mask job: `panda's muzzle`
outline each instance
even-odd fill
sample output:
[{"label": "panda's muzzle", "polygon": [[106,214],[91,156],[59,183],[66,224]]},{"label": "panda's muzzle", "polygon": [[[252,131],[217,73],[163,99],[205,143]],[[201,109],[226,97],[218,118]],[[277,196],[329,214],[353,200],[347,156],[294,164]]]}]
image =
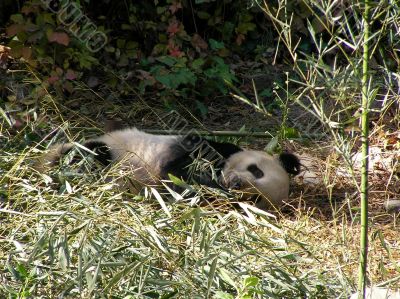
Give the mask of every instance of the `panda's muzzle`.
[{"label": "panda's muzzle", "polygon": [[243,182],[238,176],[234,175],[229,175],[231,176],[225,177],[223,178],[223,182],[222,182],[224,186],[225,187],[232,190],[239,190],[243,188]]}]

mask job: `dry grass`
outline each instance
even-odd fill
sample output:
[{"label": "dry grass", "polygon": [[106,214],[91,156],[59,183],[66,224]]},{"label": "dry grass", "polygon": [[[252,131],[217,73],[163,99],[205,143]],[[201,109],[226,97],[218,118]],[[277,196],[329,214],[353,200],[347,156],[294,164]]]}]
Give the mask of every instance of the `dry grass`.
[{"label": "dry grass", "polygon": [[[234,209],[207,206],[195,207],[181,203],[170,203],[172,196],[164,193],[157,200],[149,191],[138,195],[120,193],[105,181],[105,172],[90,175],[71,172],[67,169],[55,169],[45,174],[37,173],[32,167],[32,162],[41,151],[32,146],[23,149],[10,146],[22,143],[22,133],[11,138],[1,155],[1,201],[0,264],[4,265],[0,270],[1,283],[0,295],[14,298],[35,297],[52,298],[57,296],[91,298],[103,297],[124,298],[236,298],[291,298],[348,298],[357,279],[359,231],[357,197],[352,179],[338,174],[338,169],[344,164],[327,144],[309,147],[294,145],[297,151],[313,157],[312,165],[308,165],[308,171],[315,171],[322,180],[317,184],[310,185],[299,178],[296,182],[290,205],[273,215],[250,212],[244,213]],[[371,283],[387,283],[394,287],[399,286],[399,247],[400,233],[394,216],[386,214],[381,207],[381,194],[372,192],[369,273]],[[373,184],[374,191],[385,190],[382,185]],[[161,208],[159,200],[166,201],[166,208]]]},{"label": "dry grass", "polygon": [[[340,12],[340,26],[326,7],[340,6],[340,1],[310,1],[316,11],[311,15],[325,18],[335,30],[320,36],[309,27],[314,49],[310,54],[297,52],[297,43],[291,34],[292,18],[285,13],[273,16],[280,38],[277,53],[285,43],[293,59],[285,83],[275,95],[282,108],[283,127],[294,127],[305,135],[322,136],[319,140],[307,144],[287,143],[286,147],[301,155],[307,171],[295,180],[291,202],[283,209],[271,214],[231,209],[224,199],[222,207],[174,202],[170,193],[155,197],[153,192],[130,194],[117,191],[105,178],[107,173],[80,174],[69,169],[57,168],[45,174],[33,170],[33,162],[52,138],[60,138],[56,131],[64,131],[67,139],[74,139],[105,118],[121,117],[131,125],[157,128],[156,111],[129,86],[124,86],[135,100],[115,106],[120,94],[105,87],[101,92],[93,92],[77,82],[75,97],[62,106],[46,91],[40,99],[40,111],[31,103],[26,113],[20,110],[19,101],[10,102],[7,111],[20,111],[20,119],[27,119],[26,126],[15,130],[9,128],[8,116],[0,109],[0,143],[0,298],[217,298],[221,299],[274,298],[348,298],[355,288],[358,272],[360,227],[359,220],[358,166],[353,157],[359,150],[358,110],[360,99],[358,66],[361,60],[362,33],[352,6]],[[380,154],[371,168],[370,187],[370,217],[368,275],[371,284],[400,288],[400,234],[398,214],[387,214],[382,206],[387,199],[399,199],[400,118],[399,75],[385,65],[376,65],[370,91],[376,96],[372,106],[371,144]],[[398,53],[397,37],[400,14],[395,2],[377,1],[375,16],[386,15],[385,26],[377,26],[377,45],[387,38],[391,48],[386,53]],[[255,115],[229,102],[234,119],[219,119],[221,112],[226,113],[226,104],[214,107],[213,120],[221,123],[206,124],[210,127],[240,128],[243,122],[270,129],[271,120],[263,116],[263,122]],[[40,86],[39,78],[24,79],[27,85]],[[39,132],[38,144],[29,140],[31,134]],[[201,121],[193,117],[196,128],[202,126]],[[287,0],[280,0],[281,8],[285,11]],[[343,48],[343,44],[352,45],[351,50]],[[32,121],[35,112],[39,117]]]}]

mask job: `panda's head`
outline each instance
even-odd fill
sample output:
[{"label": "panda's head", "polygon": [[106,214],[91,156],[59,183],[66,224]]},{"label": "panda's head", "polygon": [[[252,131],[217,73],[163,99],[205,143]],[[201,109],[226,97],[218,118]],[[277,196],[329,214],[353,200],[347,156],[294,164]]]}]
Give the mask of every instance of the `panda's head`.
[{"label": "panda's head", "polygon": [[221,183],[224,187],[231,189],[240,191],[246,200],[258,195],[259,198],[257,204],[258,208],[265,208],[271,205],[278,206],[282,204],[283,200],[288,199],[289,189],[289,174],[298,174],[300,170],[300,163],[297,157],[292,154],[284,153],[276,157],[261,151],[244,150],[236,153],[229,157],[226,161],[222,172]]}]

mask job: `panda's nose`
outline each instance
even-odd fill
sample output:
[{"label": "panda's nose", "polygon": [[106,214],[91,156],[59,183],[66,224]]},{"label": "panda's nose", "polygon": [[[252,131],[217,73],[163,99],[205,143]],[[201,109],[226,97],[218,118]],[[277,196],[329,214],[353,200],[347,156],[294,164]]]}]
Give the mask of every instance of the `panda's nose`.
[{"label": "panda's nose", "polygon": [[242,182],[240,178],[236,176],[232,177],[228,180],[228,188],[231,189],[236,190],[240,190],[242,186]]}]

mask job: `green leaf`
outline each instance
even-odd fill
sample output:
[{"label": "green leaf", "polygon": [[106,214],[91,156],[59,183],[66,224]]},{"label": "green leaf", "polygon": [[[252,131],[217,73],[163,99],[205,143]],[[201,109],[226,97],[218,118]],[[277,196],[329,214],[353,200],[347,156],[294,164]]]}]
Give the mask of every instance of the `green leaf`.
[{"label": "green leaf", "polygon": [[205,61],[203,58],[197,58],[199,59],[195,59],[192,63],[192,69],[197,70],[198,70],[204,65]]},{"label": "green leaf", "polygon": [[236,30],[237,32],[242,34],[246,34],[250,31],[252,31],[256,29],[256,25],[253,23],[240,23]]},{"label": "green leaf", "polygon": [[43,21],[48,24],[55,25],[54,14],[52,13],[46,13],[42,14],[43,16]]},{"label": "green leaf", "polygon": [[156,74],[154,78],[163,84],[168,88],[172,89],[176,89],[178,87],[183,84],[187,84],[194,85],[197,79],[197,78],[193,72],[186,68],[182,68],[174,72],[169,72],[165,74]]},{"label": "green leaf", "polygon": [[118,39],[117,42],[117,48],[121,49],[125,47],[126,41],[127,40],[122,39]]},{"label": "green leaf", "polygon": [[168,88],[173,89],[177,88],[179,84],[174,80],[174,76],[170,74],[166,74],[168,75],[156,75],[155,78],[158,81]]},{"label": "green leaf", "polygon": [[259,93],[259,96],[264,97],[271,97],[273,95],[272,88],[267,88],[263,90]]},{"label": "green leaf", "polygon": [[213,67],[208,69],[204,71],[204,73],[208,78],[212,78],[213,79],[218,78],[229,83],[232,83],[232,81],[236,81],[236,77],[231,73],[229,66],[225,63],[223,59],[219,57],[213,57],[215,64]]},{"label": "green leaf", "polygon": [[283,136],[286,138],[299,138],[300,136],[300,135],[296,128],[289,127],[285,127],[283,130]]},{"label": "green leaf", "polygon": [[121,27],[122,30],[128,30],[126,31],[133,30],[135,29],[133,25],[127,24],[122,24]]},{"label": "green leaf", "polygon": [[260,280],[258,277],[251,276],[249,277],[248,277],[244,279],[244,283],[243,284],[244,288],[253,287],[257,286],[259,284]]},{"label": "green leaf", "polygon": [[24,19],[22,15],[23,14],[15,14],[11,16],[10,19],[13,22],[18,24],[22,24],[24,23]]},{"label": "green leaf", "polygon": [[184,187],[188,185],[183,181],[177,177],[169,173],[168,172],[168,176],[170,180],[171,180],[173,184],[179,186]]},{"label": "green leaf", "polygon": [[223,42],[219,42],[213,39],[209,39],[209,43],[212,50],[219,50],[225,48],[225,46]]},{"label": "green leaf", "polygon": [[165,13],[167,11],[168,7],[169,6],[157,6],[157,10],[156,8],[157,14],[161,15]]},{"label": "green leaf", "polygon": [[215,295],[215,298],[218,299],[234,299],[234,296],[230,294],[220,291],[217,291]]},{"label": "green leaf", "polygon": [[194,85],[197,79],[193,72],[186,68],[182,69],[176,73],[176,77],[180,84],[189,84]]},{"label": "green leaf", "polygon": [[220,276],[224,282],[225,281],[228,284],[235,288],[236,289],[238,289],[236,284],[233,278],[232,277],[232,273],[231,273],[223,268],[220,268],[219,271]]},{"label": "green leaf", "polygon": [[176,58],[169,56],[160,56],[162,57],[158,57],[156,60],[166,65],[171,67],[172,66],[176,64],[177,62]]},{"label": "green leaf", "polygon": [[138,47],[138,42],[132,41],[128,41],[126,44],[126,49],[131,49],[129,50],[133,49],[137,49]]},{"label": "green leaf", "polygon": [[244,23],[247,22],[251,21],[253,18],[253,16],[249,13],[244,13],[246,14],[241,14],[240,17],[240,21]]},{"label": "green leaf", "polygon": [[279,140],[278,136],[276,136],[272,138],[265,148],[265,151],[269,154],[273,154],[275,152],[279,145]]},{"label": "green leaf", "polygon": [[16,40],[12,40],[9,45],[11,49],[11,55],[15,58],[20,58],[22,55],[23,44]]},{"label": "green leaf", "polygon": [[28,277],[28,272],[24,265],[22,264],[18,264],[16,268],[16,269],[19,274],[21,278],[25,278]]}]

